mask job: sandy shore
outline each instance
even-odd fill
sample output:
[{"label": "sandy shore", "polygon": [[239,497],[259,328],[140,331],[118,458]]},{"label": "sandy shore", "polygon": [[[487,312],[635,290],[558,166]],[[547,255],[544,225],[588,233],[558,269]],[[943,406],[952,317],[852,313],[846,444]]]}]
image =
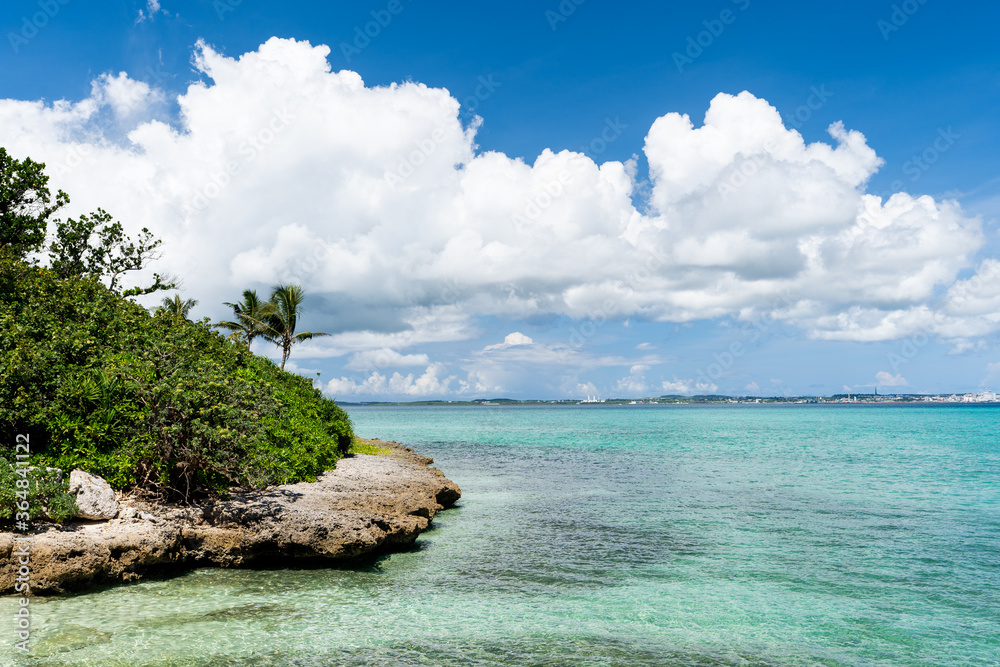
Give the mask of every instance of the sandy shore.
[{"label": "sandy shore", "polygon": [[[373,441],[391,452],[383,456],[356,454],[338,461],[336,469],[323,474],[316,482],[281,486],[198,507],[177,507],[126,501],[118,518],[109,521],[75,522],[66,526],[39,524],[30,539],[30,586],[32,595],[56,594],[97,585],[134,581],[146,575],[204,566],[237,567],[315,561],[341,562],[410,546],[438,511],[451,506],[461,495],[459,488],[425,458],[396,443]],[[17,535],[0,532],[0,594],[14,594],[18,575]]]}]

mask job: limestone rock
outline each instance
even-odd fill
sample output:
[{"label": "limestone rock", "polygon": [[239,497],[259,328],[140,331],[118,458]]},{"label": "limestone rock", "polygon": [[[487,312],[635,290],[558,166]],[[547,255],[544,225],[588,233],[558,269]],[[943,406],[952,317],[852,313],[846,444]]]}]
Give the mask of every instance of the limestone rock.
[{"label": "limestone rock", "polygon": [[[338,461],[336,469],[325,473],[314,482],[278,486],[264,491],[240,494],[202,507],[174,507],[130,501],[115,520],[92,524],[38,525],[31,538],[31,594],[56,594],[103,584],[138,580],[147,574],[204,566],[237,567],[278,563],[289,566],[295,559],[341,561],[408,547],[426,529],[437,512],[455,502],[461,493],[457,486],[429,464],[430,460],[392,442],[379,442],[391,451],[387,456],[355,455]],[[19,535],[0,532],[0,594],[13,594],[18,574]],[[82,509],[87,489],[95,489],[105,481],[78,470],[69,477]]]},{"label": "limestone rock", "polygon": [[130,506],[125,506],[119,511],[118,519],[123,522],[131,522],[140,520],[139,515],[139,511],[136,507]]},{"label": "limestone rock", "polygon": [[119,511],[119,505],[115,492],[103,478],[91,474],[79,469],[74,469],[70,474],[70,481],[69,492],[76,495],[76,501],[79,508],[76,517],[95,520],[106,520],[115,518]]}]

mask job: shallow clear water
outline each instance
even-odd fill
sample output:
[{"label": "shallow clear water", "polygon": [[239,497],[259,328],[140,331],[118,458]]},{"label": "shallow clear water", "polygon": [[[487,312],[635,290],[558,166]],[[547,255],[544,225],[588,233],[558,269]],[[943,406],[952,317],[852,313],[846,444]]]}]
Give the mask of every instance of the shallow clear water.
[{"label": "shallow clear water", "polygon": [[998,665],[1000,659],[1000,407],[726,406],[715,407],[581,406],[577,407],[351,407],[358,434],[402,441],[429,456],[464,490],[459,508],[437,515],[436,528],[420,537],[417,549],[350,569],[246,571],[209,570],[61,599],[34,601],[33,650],[27,659],[13,649],[12,600],[0,600],[0,664],[187,665]]}]

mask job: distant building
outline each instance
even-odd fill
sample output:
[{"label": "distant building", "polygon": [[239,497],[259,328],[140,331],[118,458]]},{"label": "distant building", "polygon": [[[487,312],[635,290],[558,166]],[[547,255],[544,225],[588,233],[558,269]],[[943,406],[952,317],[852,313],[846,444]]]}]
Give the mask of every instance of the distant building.
[{"label": "distant building", "polygon": [[997,402],[997,395],[991,390],[988,389],[983,392],[978,394],[966,394],[958,400],[967,403],[980,403]]}]

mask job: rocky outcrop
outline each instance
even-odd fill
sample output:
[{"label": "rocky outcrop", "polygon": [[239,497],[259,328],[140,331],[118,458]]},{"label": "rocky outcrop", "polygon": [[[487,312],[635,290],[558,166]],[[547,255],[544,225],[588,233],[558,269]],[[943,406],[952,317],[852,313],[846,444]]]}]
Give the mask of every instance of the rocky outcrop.
[{"label": "rocky outcrop", "polygon": [[[172,507],[126,503],[113,521],[77,522],[64,527],[46,526],[30,538],[31,584],[33,594],[53,594],[100,584],[129,581],[163,570],[207,566],[236,567],[307,560],[343,561],[405,547],[413,543],[438,511],[453,504],[462,494],[457,486],[429,464],[433,461],[395,443],[378,442],[391,451],[387,456],[354,455],[338,462],[336,469],[321,476],[316,482],[285,485],[201,507]],[[14,553],[16,535],[0,532],[0,593],[13,593],[18,567]]]},{"label": "rocky outcrop", "polygon": [[70,473],[69,486],[69,494],[75,494],[78,508],[77,518],[96,520],[106,520],[115,518],[119,512],[119,505],[116,494],[107,481],[102,478],[79,469],[75,469]]}]

